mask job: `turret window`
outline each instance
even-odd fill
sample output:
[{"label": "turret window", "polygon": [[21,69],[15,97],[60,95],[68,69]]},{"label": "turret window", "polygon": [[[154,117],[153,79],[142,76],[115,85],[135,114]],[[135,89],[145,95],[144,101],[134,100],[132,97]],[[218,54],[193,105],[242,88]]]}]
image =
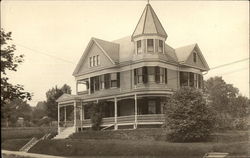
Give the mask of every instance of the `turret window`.
[{"label": "turret window", "polygon": [[147,39],[147,51],[149,52],[153,52],[154,50],[154,40],[152,39]]},{"label": "turret window", "polygon": [[140,40],[138,41],[137,42],[137,52],[138,54],[142,53],[142,51],[141,40]]},{"label": "turret window", "polygon": [[163,41],[161,40],[159,40],[159,45],[158,49],[159,47],[158,51],[161,53],[163,53]]}]

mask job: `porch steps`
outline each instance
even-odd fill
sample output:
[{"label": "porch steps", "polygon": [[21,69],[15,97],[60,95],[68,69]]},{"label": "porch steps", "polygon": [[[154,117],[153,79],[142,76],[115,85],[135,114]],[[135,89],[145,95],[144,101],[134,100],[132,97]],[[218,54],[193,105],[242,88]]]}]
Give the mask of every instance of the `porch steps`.
[{"label": "porch steps", "polygon": [[34,137],[29,141],[29,142],[22,147],[19,151],[25,152],[29,152],[27,151],[34,146],[39,140],[40,142],[40,140]]},{"label": "porch steps", "polygon": [[68,127],[66,128],[52,139],[63,139],[68,138],[71,134],[75,133],[75,128],[73,127]]}]

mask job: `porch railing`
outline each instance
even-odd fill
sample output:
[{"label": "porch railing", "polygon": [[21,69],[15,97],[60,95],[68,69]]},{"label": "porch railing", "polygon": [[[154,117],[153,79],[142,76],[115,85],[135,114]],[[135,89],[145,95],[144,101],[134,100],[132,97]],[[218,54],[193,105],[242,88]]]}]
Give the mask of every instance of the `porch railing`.
[{"label": "porch railing", "polygon": [[[147,114],[143,115],[137,115],[137,122],[135,123],[142,124],[160,124],[164,122],[164,114]],[[117,123],[118,125],[129,124],[134,124],[135,122],[135,115],[130,115],[128,116],[121,116],[117,117]],[[78,120],[76,122],[76,126],[79,127],[81,126],[86,127],[90,127],[91,125],[91,121],[90,119],[86,119],[81,122],[82,121]],[[113,117],[106,117],[108,118],[103,118],[102,123],[103,126],[107,126],[115,123],[115,118]],[[66,121],[66,125],[62,120],[63,127],[69,127],[74,125],[74,121]]]}]

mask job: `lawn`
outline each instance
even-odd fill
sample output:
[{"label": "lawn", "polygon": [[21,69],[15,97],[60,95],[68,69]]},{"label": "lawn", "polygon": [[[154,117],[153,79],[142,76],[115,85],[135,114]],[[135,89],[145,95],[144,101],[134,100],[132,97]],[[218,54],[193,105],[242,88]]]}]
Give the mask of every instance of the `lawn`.
[{"label": "lawn", "polygon": [[9,139],[23,139],[35,137],[39,138],[46,134],[46,133],[51,132],[56,132],[57,129],[56,128],[48,127],[18,127],[14,128],[2,128],[1,131],[1,138],[2,142]]},{"label": "lawn", "polygon": [[30,139],[28,138],[24,139],[9,139],[4,141],[4,143],[2,143],[2,149],[7,150],[15,151],[19,151],[19,149],[21,149],[25,144],[29,142]]},{"label": "lawn", "polygon": [[60,156],[143,156],[141,157],[148,156],[165,157],[166,155],[171,157],[202,157],[207,152],[215,151],[224,152],[230,152],[231,155],[247,155],[248,150],[247,149],[248,142],[222,143],[172,143],[161,141],[144,141],[122,140],[115,140],[117,139],[109,140],[104,140],[76,139],[64,139],[60,140],[45,140],[41,141],[28,152],[36,153],[53,155]]}]

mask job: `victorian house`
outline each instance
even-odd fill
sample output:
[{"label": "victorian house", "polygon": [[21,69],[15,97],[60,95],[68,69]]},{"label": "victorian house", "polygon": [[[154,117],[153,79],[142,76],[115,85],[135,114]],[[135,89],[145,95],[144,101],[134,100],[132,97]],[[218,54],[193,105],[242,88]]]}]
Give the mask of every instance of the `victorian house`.
[{"label": "victorian house", "polygon": [[[91,127],[91,123],[89,113],[91,103],[95,102],[106,101],[108,104],[104,107],[103,116],[104,116],[102,124],[103,128],[111,128],[115,130],[122,128],[136,128],[146,125],[160,125],[164,122],[163,107],[170,95],[182,86],[190,86],[198,89],[202,89],[203,79],[202,73],[209,70],[208,64],[204,58],[200,49],[197,44],[192,44],[177,48],[173,48],[167,44],[166,40],[168,36],[151,5],[147,4],[138,22],[132,35],[113,41],[108,41],[95,38],[91,38],[73,73],[76,80],[76,95],[63,94],[58,100],[58,138],[62,138],[67,136],[67,134]],[[67,108],[73,108],[73,120],[68,120]]]}]

